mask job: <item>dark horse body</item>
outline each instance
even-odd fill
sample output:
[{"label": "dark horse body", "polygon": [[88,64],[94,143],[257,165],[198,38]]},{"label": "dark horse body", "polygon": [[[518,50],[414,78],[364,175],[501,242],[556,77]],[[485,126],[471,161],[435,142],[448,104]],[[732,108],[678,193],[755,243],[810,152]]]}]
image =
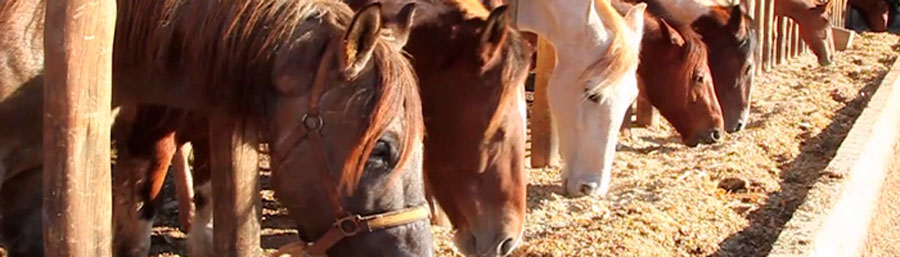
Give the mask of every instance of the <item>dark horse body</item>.
[{"label": "dark horse body", "polygon": [[[403,209],[425,203],[421,174],[421,122],[419,97],[411,67],[390,41],[380,38],[381,24],[379,5],[364,9],[354,18],[349,8],[333,1],[244,1],[232,4],[209,3],[204,1],[124,1],[118,1],[118,16],[114,55],[114,104],[128,107],[138,104],[159,104],[163,109],[183,108],[205,114],[230,115],[253,127],[272,142],[272,153],[280,157],[273,162],[274,190],[297,223],[301,238],[309,242],[324,234],[341,215],[337,210],[363,215]],[[0,141],[0,169],[4,180],[0,202],[4,243],[12,256],[39,256],[41,251],[40,226],[40,199],[41,151],[41,94],[43,6],[38,0],[0,1],[1,58],[5,60],[0,69],[0,136],[17,139]],[[327,251],[330,256],[356,256],[374,254],[389,256],[431,256],[430,231],[426,221],[418,222],[345,238]],[[301,117],[311,114],[322,118],[315,142],[286,140],[301,131]],[[142,148],[169,149],[167,145],[141,146],[141,141],[127,137],[123,145],[138,144],[133,150],[124,152],[126,160],[147,151]],[[144,245],[128,248],[117,235],[117,256],[146,255]],[[132,127],[162,138],[173,138],[173,131],[153,131],[152,126]],[[144,122],[165,121],[164,117],[145,116]],[[331,189],[322,177],[338,178]],[[134,208],[121,205],[117,198],[114,208]],[[129,180],[113,183],[135,183]]]},{"label": "dark horse body", "polygon": [[848,0],[848,4],[853,8],[857,9],[862,15],[869,29],[875,32],[882,32],[887,31],[890,22],[890,5],[884,0]]}]

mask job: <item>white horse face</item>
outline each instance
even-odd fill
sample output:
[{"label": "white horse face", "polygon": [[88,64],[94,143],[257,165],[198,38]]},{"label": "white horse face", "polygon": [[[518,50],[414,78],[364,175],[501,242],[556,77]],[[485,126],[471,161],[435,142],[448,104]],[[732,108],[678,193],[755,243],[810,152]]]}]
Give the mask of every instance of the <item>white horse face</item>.
[{"label": "white horse face", "polygon": [[[551,79],[551,84],[560,83],[579,86],[567,86],[563,88],[555,88],[549,92],[550,104],[556,119],[557,130],[560,138],[560,150],[565,163],[562,173],[563,177],[563,186],[569,196],[603,195],[609,190],[612,163],[619,130],[623,122],[625,113],[638,94],[636,71],[637,63],[635,62],[614,78],[599,76],[590,77],[578,80],[579,75],[584,72],[584,67],[567,67],[567,62],[561,59],[556,71]],[[639,47],[643,32],[643,16],[645,5],[641,4],[632,8],[624,17],[628,28],[614,33],[621,33],[628,47]]]}]

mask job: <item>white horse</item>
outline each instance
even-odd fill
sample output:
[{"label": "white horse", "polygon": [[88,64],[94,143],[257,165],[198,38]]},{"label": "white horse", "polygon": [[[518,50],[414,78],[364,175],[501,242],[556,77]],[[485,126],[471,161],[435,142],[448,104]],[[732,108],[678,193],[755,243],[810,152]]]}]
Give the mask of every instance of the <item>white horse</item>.
[{"label": "white horse", "polygon": [[536,33],[549,40],[556,49],[558,64],[550,79],[548,89],[549,103],[560,139],[560,152],[565,164],[563,171],[563,186],[569,196],[602,195],[607,192],[610,184],[611,168],[620,128],[627,110],[638,94],[636,74],[639,56],[639,47],[643,32],[643,16],[646,4],[638,4],[622,16],[605,0],[527,0],[519,2],[515,9],[519,29]]}]

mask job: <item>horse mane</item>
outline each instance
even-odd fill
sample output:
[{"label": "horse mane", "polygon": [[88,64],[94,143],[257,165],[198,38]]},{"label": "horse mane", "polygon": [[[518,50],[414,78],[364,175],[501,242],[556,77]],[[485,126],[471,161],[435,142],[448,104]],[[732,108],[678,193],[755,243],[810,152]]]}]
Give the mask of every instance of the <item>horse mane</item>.
[{"label": "horse mane", "polygon": [[[325,49],[333,38],[342,36],[353,16],[353,11],[342,2],[330,0],[252,0],[219,2],[196,0],[157,0],[153,1],[119,1],[116,46],[116,62],[132,64],[138,68],[176,72],[171,69],[190,69],[196,74],[188,77],[190,85],[205,87],[212,97],[213,102],[252,118],[263,118],[262,108],[271,96],[272,75],[276,54],[294,46],[321,47],[320,56],[309,56],[305,58],[328,58]],[[364,171],[366,161],[381,134],[395,117],[398,110],[405,108],[404,116],[406,125],[402,142],[403,147],[397,167],[402,167],[409,159],[413,149],[424,133],[421,105],[417,90],[416,79],[411,64],[384,39],[378,39],[371,64],[379,80],[374,88],[376,94],[370,99],[353,99],[366,106],[372,106],[372,114],[360,118],[367,128],[357,136],[357,142],[345,160],[338,187],[341,193],[352,194]]]},{"label": "horse mane", "polygon": [[629,29],[622,15],[617,12],[608,0],[592,0],[596,8],[596,12],[604,25],[608,31],[613,31],[609,45],[600,59],[588,66],[585,72],[580,77],[582,80],[590,77],[600,77],[603,81],[598,84],[598,88],[590,88],[586,91],[593,93],[605,87],[614,84],[612,82],[619,80],[638,65],[639,61],[639,46],[631,46],[627,41],[624,34]]}]

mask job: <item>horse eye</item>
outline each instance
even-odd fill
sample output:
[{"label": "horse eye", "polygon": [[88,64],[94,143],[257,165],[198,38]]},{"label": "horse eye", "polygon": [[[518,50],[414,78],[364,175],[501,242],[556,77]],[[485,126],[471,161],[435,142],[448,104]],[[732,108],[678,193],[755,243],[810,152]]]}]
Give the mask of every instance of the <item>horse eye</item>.
[{"label": "horse eye", "polygon": [[386,169],[392,168],[396,163],[397,155],[391,143],[387,140],[379,139],[376,143],[371,152],[368,158],[367,163],[367,168]]},{"label": "horse eye", "polygon": [[693,75],[694,79],[697,83],[701,83],[704,82],[705,78],[703,74],[700,72],[698,71],[693,73],[695,74]]}]

